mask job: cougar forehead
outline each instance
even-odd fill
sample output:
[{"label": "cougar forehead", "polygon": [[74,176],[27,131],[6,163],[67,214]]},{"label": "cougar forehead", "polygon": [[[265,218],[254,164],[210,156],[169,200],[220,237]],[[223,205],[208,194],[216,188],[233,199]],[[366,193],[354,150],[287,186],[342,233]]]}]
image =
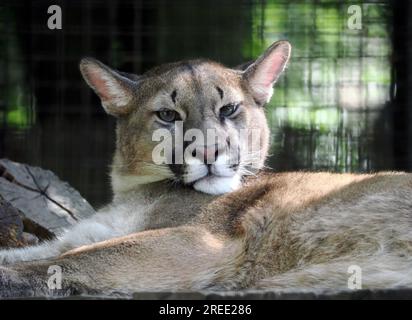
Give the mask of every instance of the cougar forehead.
[{"label": "cougar forehead", "polygon": [[153,107],[154,103],[163,103],[177,107],[181,108],[185,113],[194,113],[203,111],[210,108],[215,105],[221,100],[242,99],[242,78],[240,72],[225,67],[215,62],[204,60],[192,60],[158,67],[151,70],[143,75],[142,86],[139,91],[149,99],[160,99],[151,103],[142,105],[147,108]]}]

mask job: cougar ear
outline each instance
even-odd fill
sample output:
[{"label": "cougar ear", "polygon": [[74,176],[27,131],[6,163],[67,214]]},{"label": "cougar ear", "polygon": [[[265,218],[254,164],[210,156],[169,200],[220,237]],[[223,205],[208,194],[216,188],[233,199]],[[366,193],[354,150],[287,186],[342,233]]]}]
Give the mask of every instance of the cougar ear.
[{"label": "cougar ear", "polygon": [[250,87],[254,97],[259,104],[264,104],[269,101],[273,93],[273,86],[284,69],[289,59],[291,52],[291,44],[287,41],[279,41],[272,44],[257,60],[246,67],[243,74]]},{"label": "cougar ear", "polygon": [[96,93],[100,97],[103,107],[107,113],[117,117],[128,114],[131,111],[133,99],[133,93],[137,88],[137,75],[135,79],[129,76],[127,78],[125,75],[113,70],[96,59],[90,58],[83,58],[80,63],[80,70],[84,79],[87,83]]}]

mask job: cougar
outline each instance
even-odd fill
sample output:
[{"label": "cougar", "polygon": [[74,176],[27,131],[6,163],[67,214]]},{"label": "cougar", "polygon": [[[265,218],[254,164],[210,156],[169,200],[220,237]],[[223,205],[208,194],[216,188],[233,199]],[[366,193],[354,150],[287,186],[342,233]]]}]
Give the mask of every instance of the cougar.
[{"label": "cougar", "polygon": [[[412,286],[412,174],[389,172],[369,174],[337,174],[325,172],[303,172],[273,173],[263,170],[269,144],[269,131],[265,114],[265,106],[272,96],[273,86],[285,68],[291,54],[291,45],[286,41],[278,41],[270,46],[259,58],[238,68],[229,68],[215,62],[201,59],[161,65],[141,75],[134,75],[113,70],[95,59],[85,57],[80,64],[80,70],[87,83],[98,95],[106,112],[117,118],[117,140],[111,173],[113,201],[90,218],[82,221],[56,239],[33,247],[0,251],[0,296],[22,296],[95,292],[110,294],[114,292],[215,290],[268,289],[280,291],[305,291],[346,290],[352,284],[364,288],[392,288]],[[206,135],[208,130],[214,130],[218,142],[179,142],[176,135],[186,135],[191,129]],[[48,287],[49,266],[60,266],[62,278],[61,290]],[[155,149],[166,142],[173,147],[167,162],[156,161]],[[192,145],[190,155],[177,162],[176,150],[180,148],[184,151]],[[160,131],[165,134],[163,140],[155,137]],[[258,138],[251,139],[251,132],[258,132]],[[246,135],[239,135],[242,130],[248,131]]]}]

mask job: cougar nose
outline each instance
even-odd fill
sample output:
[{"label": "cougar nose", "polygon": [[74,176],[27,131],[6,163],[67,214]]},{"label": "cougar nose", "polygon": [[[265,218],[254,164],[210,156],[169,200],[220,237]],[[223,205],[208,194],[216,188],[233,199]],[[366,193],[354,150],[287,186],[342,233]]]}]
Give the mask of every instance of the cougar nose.
[{"label": "cougar nose", "polygon": [[205,146],[202,148],[198,148],[192,152],[192,156],[197,158],[204,162],[206,164],[211,164],[215,162],[219,154],[223,150],[219,150],[219,146],[216,144],[217,145],[209,146]]}]

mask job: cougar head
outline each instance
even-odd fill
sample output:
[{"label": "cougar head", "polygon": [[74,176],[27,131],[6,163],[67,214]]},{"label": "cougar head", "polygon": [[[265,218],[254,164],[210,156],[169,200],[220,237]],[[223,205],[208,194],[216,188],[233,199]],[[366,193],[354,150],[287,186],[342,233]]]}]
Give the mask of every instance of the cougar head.
[{"label": "cougar head", "polygon": [[163,180],[171,180],[209,194],[221,194],[235,190],[241,186],[242,177],[258,170],[263,166],[268,149],[269,135],[264,106],[271,98],[274,84],[285,67],[291,52],[291,45],[286,41],[280,41],[271,45],[258,59],[239,68],[229,68],[215,62],[206,60],[191,60],[162,65],[154,68],[141,75],[134,75],[117,71],[92,58],[81,59],[80,70],[85,80],[101,99],[102,105],[107,113],[117,118],[117,143],[112,170],[112,185],[115,194],[132,189],[137,186]]}]

